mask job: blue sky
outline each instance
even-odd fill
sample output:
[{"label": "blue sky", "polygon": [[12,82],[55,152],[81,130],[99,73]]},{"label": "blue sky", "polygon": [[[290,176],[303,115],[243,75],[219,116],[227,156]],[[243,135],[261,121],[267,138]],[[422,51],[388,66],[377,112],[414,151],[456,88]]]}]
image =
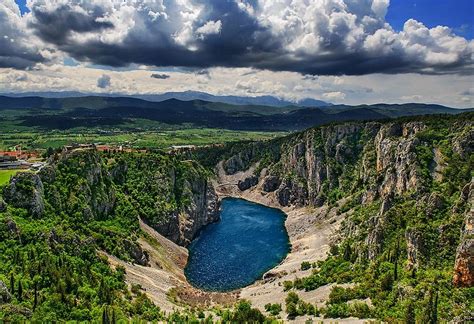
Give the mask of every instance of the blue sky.
[{"label": "blue sky", "polygon": [[401,30],[406,20],[413,18],[423,23],[430,28],[438,25],[442,25],[450,27],[459,35],[469,39],[474,39],[474,0],[418,0],[414,1],[410,0],[391,0],[386,19],[396,30]]}]

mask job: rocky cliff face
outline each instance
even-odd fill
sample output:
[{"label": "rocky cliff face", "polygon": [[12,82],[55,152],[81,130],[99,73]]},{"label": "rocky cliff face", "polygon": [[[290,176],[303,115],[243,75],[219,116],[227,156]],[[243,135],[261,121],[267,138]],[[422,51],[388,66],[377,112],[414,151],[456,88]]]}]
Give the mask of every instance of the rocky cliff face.
[{"label": "rocky cliff face", "polygon": [[458,247],[456,253],[456,258],[454,270],[455,274],[453,280],[454,285],[458,287],[470,287],[474,286],[474,179],[467,185],[462,192],[461,200],[466,201],[467,205],[464,225],[461,236],[461,242]]},{"label": "rocky cliff face", "polygon": [[[452,119],[448,121],[426,120],[355,123],[347,123],[316,128],[289,137],[280,144],[278,158],[259,166],[254,174],[259,180],[239,189],[256,191],[262,195],[271,197],[283,207],[297,207],[331,205],[348,209],[363,206],[363,217],[346,219],[341,230],[345,239],[350,238],[359,242],[354,248],[359,260],[374,260],[384,252],[393,255],[394,251],[385,251],[398,234],[404,248],[406,258],[405,269],[414,270],[427,264],[437,257],[430,255],[430,251],[445,249],[454,262],[453,248],[457,243],[453,241],[450,230],[460,216],[450,213],[449,209],[456,194],[471,177],[474,146],[474,123],[471,117],[466,119]],[[457,251],[455,284],[461,286],[472,286],[474,249],[472,207],[466,215],[462,241]],[[235,161],[263,161],[253,149],[228,159],[223,164],[233,166],[224,170],[233,172],[244,164]],[[394,224],[396,218],[406,218],[401,224]],[[350,203],[341,204],[343,198]],[[399,234],[395,231],[394,226],[399,227]],[[438,228],[427,227],[429,223]],[[472,186],[465,190],[472,192]]]},{"label": "rocky cliff face", "polygon": [[[418,190],[423,183],[418,169],[419,165],[415,149],[419,143],[416,134],[425,128],[421,122],[383,124],[379,123],[350,123],[313,129],[300,134],[283,144],[281,150],[281,159],[264,175],[262,192],[275,192],[282,206],[296,205],[301,206],[310,205],[319,206],[328,201],[328,193],[344,186],[344,190],[349,191],[356,186],[366,190],[364,199],[367,203],[378,197],[385,197],[394,193],[401,194],[411,190]],[[224,162],[224,168],[228,174],[234,173],[243,165],[242,160],[250,160],[255,152],[240,153]]]},{"label": "rocky cliff face", "polygon": [[[185,180],[181,185],[181,189],[183,193],[184,198],[187,202],[183,208],[177,208],[172,211],[166,221],[162,222],[154,222],[145,216],[144,219],[148,224],[162,234],[176,243],[183,246],[189,245],[203,227],[219,220],[219,216],[220,202],[216,194],[214,187],[206,177],[195,176]],[[178,184],[173,180],[171,187],[175,188]]]},{"label": "rocky cliff face", "polygon": [[8,186],[4,188],[3,195],[6,202],[14,207],[27,209],[32,216],[40,218],[44,211],[44,188],[41,179],[38,175],[28,172],[21,172],[12,178]]},{"label": "rocky cliff face", "polygon": [[[19,208],[25,208],[33,217],[41,217],[47,207],[57,214],[65,212],[81,215],[84,221],[103,220],[116,217],[118,209],[132,202],[137,221],[140,216],[162,234],[177,243],[186,246],[195,237],[202,227],[219,219],[219,201],[214,189],[206,174],[193,165],[180,168],[185,170],[190,169],[196,172],[184,172],[172,164],[165,157],[161,163],[152,157],[135,157],[140,162],[132,167],[129,163],[136,163],[133,157],[121,159],[115,164],[115,157],[108,159],[93,151],[78,151],[65,154],[55,161],[53,160],[37,174],[31,173],[20,173],[13,177],[9,185],[5,187],[3,194],[5,202],[0,201],[0,208],[5,210],[7,205]],[[124,242],[124,247],[135,262],[141,264],[146,264],[148,258],[133,241]],[[130,183],[134,182],[147,183],[148,187],[142,189],[154,193],[147,201],[138,199],[149,193],[132,189]],[[147,211],[159,211],[159,220],[148,217]]]}]

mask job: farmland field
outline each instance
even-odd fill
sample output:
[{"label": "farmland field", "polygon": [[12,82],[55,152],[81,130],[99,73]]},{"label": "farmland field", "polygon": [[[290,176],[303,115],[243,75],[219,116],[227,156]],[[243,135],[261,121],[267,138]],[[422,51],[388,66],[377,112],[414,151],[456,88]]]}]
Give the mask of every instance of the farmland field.
[{"label": "farmland field", "polygon": [[23,171],[21,170],[0,170],[0,186],[5,184],[9,182],[11,176],[15,175],[17,173]]},{"label": "farmland field", "polygon": [[45,131],[39,130],[3,132],[0,136],[0,150],[6,150],[16,145],[20,145],[25,149],[45,149],[49,147],[56,148],[75,143],[100,143],[114,145],[125,145],[137,148],[154,148],[165,149],[173,145],[204,145],[222,143],[235,141],[256,140],[265,140],[274,138],[286,134],[282,132],[264,132],[242,131],[203,128],[195,129],[186,129],[155,131],[130,132],[122,130],[103,132],[95,130],[84,131],[80,130],[58,131]]}]

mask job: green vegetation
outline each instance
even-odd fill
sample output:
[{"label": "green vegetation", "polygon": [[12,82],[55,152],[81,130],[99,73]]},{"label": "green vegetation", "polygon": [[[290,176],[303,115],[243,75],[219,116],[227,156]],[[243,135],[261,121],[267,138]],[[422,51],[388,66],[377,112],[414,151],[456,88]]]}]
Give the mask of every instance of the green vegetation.
[{"label": "green vegetation", "polygon": [[[467,204],[461,197],[461,192],[474,176],[474,155],[470,146],[466,148],[466,154],[459,154],[453,147],[453,143],[472,131],[472,113],[463,119],[426,117],[416,119],[423,121],[427,127],[416,135],[419,141],[415,148],[417,162],[416,170],[421,182],[419,192],[409,191],[389,199],[390,208],[380,215],[382,201],[377,199],[371,204],[362,205],[353,202],[360,201],[360,188],[340,185],[353,171],[347,173],[339,172],[337,195],[329,193],[327,203],[333,205],[339,198],[348,197],[347,203],[339,207],[343,212],[353,210],[342,226],[343,231],[350,229],[353,234],[344,236],[337,246],[332,246],[328,259],[317,263],[311,275],[284,283],[284,289],[295,299],[294,291],[303,290],[310,291],[331,283],[343,284],[347,283],[356,284],[354,288],[333,287],[327,306],[320,311],[328,318],[347,317],[375,318],[389,322],[405,319],[409,323],[435,323],[452,319],[474,309],[474,287],[458,288],[453,283],[453,273],[455,257]],[[433,161],[436,149],[441,153],[443,166],[438,177],[434,176]],[[298,315],[293,306],[286,310],[290,316]],[[373,306],[353,300],[362,300],[369,297]],[[309,262],[302,264],[301,269],[309,269]],[[380,224],[378,228],[373,228],[376,221]],[[371,149],[366,147],[365,152]]]},{"label": "green vegetation", "polygon": [[290,319],[293,319],[298,316],[308,315],[319,316],[319,311],[316,306],[309,303],[304,302],[295,292],[290,292],[285,300],[286,306],[286,311]]},{"label": "green vegetation", "polygon": [[[202,315],[191,310],[166,314],[150,301],[139,286],[135,285],[129,289],[125,283],[125,269],[120,267],[112,269],[104,252],[134,263],[142,262],[143,252],[136,242],[137,238],[145,235],[139,230],[138,216],[145,218],[152,224],[166,223],[168,217],[187,206],[189,193],[185,182],[207,177],[208,173],[199,164],[158,153],[99,153],[92,151],[76,151],[63,158],[56,154],[51,157],[55,163],[44,168],[40,173],[44,191],[44,204],[36,195],[39,189],[33,173],[22,175],[15,184],[14,197],[10,197],[10,187],[0,187],[5,199],[9,197],[7,210],[0,213],[0,279],[7,287],[8,303],[0,305],[0,320],[16,322],[24,320],[39,321],[118,321],[131,319],[145,321],[197,321]],[[233,310],[229,310],[222,314],[229,321],[265,321],[266,317],[247,302],[242,302]]]},{"label": "green vegetation", "polygon": [[[192,183],[201,183],[212,175],[210,171],[218,161],[238,155],[238,163],[228,163],[225,168],[243,169],[260,161],[256,174],[264,167],[283,179],[302,185],[305,179],[295,171],[305,160],[293,153],[295,148],[310,136],[317,156],[331,169],[331,179],[322,180],[322,193],[315,200],[322,201],[340,213],[349,211],[342,227],[346,234],[337,244],[331,246],[328,258],[320,262],[305,261],[300,265],[306,277],[284,282],[282,289],[288,292],[284,308],[290,318],[307,315],[331,318],[345,317],[376,318],[387,322],[432,323],[450,320],[474,308],[474,287],[456,288],[452,280],[455,254],[467,205],[460,197],[462,189],[474,176],[474,154],[460,154],[452,144],[469,131],[471,113],[458,118],[421,117],[407,120],[423,121],[427,128],[417,133],[417,144],[413,152],[416,159],[413,165],[421,180],[420,189],[391,196],[389,201],[383,201],[377,196],[369,203],[361,204],[362,194],[374,186],[381,186],[385,179],[376,174],[375,145],[368,140],[367,129],[362,129],[344,143],[349,153],[337,159],[324,154],[325,141],[319,129],[262,142],[232,142],[238,140],[269,139],[275,134],[255,133],[224,132],[207,129],[164,131],[184,138],[183,144],[206,144],[229,140],[225,145],[200,149],[190,154],[173,156],[156,151],[149,153],[129,153],[78,151],[64,157],[53,150],[48,150],[52,163],[40,172],[43,189],[39,187],[32,173],[18,175],[14,194],[6,183],[12,174],[0,173],[0,192],[8,207],[0,212],[0,280],[8,289],[8,302],[0,305],[0,319],[8,322],[29,321],[130,321],[211,322],[214,316],[225,322],[270,322],[282,312],[282,304],[265,305],[268,318],[247,301],[241,301],[232,309],[193,309],[166,314],[149,300],[140,286],[126,287],[123,267],[110,268],[106,254],[110,254],[128,262],[141,263],[144,255],[136,239],[143,238],[153,246],[160,244],[140,231],[138,217],[157,227],[168,228],[174,215],[181,215],[189,206],[193,192]],[[59,146],[66,142],[87,142],[128,143],[134,147],[165,147],[177,143],[176,138],[161,140],[158,132],[100,134],[93,132],[84,134],[52,132],[50,137],[40,131],[35,130],[27,134],[8,132],[0,134],[1,145],[5,147],[20,143],[30,148]],[[314,290],[335,283],[325,307],[318,307],[303,300],[297,292]],[[442,182],[434,175],[433,160],[437,153],[443,157]],[[364,183],[359,177],[364,166],[368,180]],[[390,202],[390,207],[380,214],[381,207]],[[287,160],[294,156],[291,169]]]},{"label": "green vegetation", "polygon": [[279,315],[279,314],[282,310],[281,304],[270,304],[270,303],[265,305],[265,310],[272,315],[275,316]]}]

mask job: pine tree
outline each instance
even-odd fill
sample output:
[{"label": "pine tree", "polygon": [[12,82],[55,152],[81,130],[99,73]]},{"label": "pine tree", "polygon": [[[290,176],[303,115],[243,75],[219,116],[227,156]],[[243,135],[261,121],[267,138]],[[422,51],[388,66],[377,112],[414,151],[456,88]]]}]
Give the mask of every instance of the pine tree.
[{"label": "pine tree", "polygon": [[423,323],[428,323],[432,324],[433,322],[433,292],[431,289],[429,292],[429,299],[425,307],[423,317]]},{"label": "pine tree", "polygon": [[437,290],[436,292],[435,299],[433,307],[432,322],[433,323],[438,323],[438,301],[439,295]]},{"label": "pine tree", "polygon": [[407,306],[405,314],[405,323],[408,324],[415,324],[416,322],[414,308],[413,303],[411,300]]},{"label": "pine tree", "polygon": [[343,256],[344,260],[349,261],[350,261],[352,253],[351,248],[352,247],[348,244],[346,244],[345,247]]},{"label": "pine tree", "polygon": [[18,282],[18,296],[17,296],[19,301],[21,302],[22,301],[23,291],[21,279]]},{"label": "pine tree", "polygon": [[109,324],[110,322],[109,323],[108,310],[106,305],[103,310],[102,317],[102,324]]},{"label": "pine tree", "polygon": [[15,289],[13,288],[15,288],[14,285],[14,276],[12,272],[10,275],[10,290],[13,295]]},{"label": "pine tree", "polygon": [[38,300],[37,282],[38,281],[35,281],[34,284],[34,297],[33,310],[35,310],[37,306]]},{"label": "pine tree", "polygon": [[399,252],[400,244],[400,240],[398,237],[397,242],[397,244],[394,257],[394,281],[397,281],[398,279],[398,262]]}]

